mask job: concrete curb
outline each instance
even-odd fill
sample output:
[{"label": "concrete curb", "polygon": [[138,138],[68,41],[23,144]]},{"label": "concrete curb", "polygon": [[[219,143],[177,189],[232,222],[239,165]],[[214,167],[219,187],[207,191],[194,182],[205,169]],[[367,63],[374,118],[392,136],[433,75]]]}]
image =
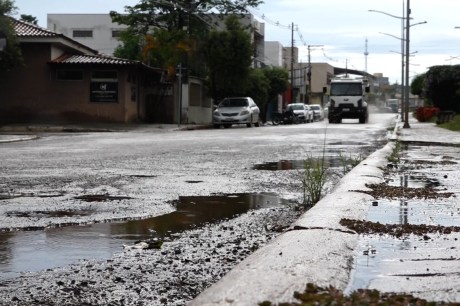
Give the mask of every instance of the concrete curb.
[{"label": "concrete curb", "polygon": [[348,283],[358,241],[358,235],[339,225],[341,218],[364,219],[372,200],[371,196],[355,190],[369,190],[365,184],[383,182],[383,169],[387,164],[387,156],[393,151],[394,143],[390,142],[383,148],[375,152],[344,176],[332,192],[327,195],[293,225],[291,230],[279,236],[273,241],[251,255],[233,269],[217,283],[203,292],[189,304],[193,306],[204,305],[256,305],[264,301],[269,301],[273,303],[290,302],[294,301],[293,295],[295,291],[303,291],[307,283],[311,282],[321,286],[327,286],[331,285],[339,289],[344,290]]},{"label": "concrete curb", "polygon": [[25,136],[17,135],[0,135],[0,143],[7,143],[24,141],[33,140],[39,139],[39,137],[35,135],[30,135]]}]

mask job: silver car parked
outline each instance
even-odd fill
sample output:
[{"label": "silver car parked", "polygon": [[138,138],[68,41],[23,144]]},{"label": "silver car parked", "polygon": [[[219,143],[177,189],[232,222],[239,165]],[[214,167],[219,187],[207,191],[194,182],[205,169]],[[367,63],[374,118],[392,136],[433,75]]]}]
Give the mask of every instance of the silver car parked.
[{"label": "silver car parked", "polygon": [[260,118],[259,120],[260,111],[258,107],[254,101],[251,97],[229,97],[222,100],[214,111],[213,114],[213,124],[215,128],[219,128],[220,126],[224,126],[226,128],[230,127],[234,124],[245,124],[250,128],[253,124],[257,127],[260,126]]}]

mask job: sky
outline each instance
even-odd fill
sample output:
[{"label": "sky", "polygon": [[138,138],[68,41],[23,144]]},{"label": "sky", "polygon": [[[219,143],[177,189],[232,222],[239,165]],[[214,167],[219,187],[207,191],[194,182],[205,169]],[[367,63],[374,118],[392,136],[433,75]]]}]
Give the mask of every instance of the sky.
[{"label": "sky", "polygon": [[[278,41],[287,47],[291,46],[293,31],[294,33],[294,45],[299,48],[299,61],[308,63],[308,45],[310,45],[310,62],[326,62],[336,67],[364,70],[372,74],[380,73],[389,78],[390,83],[400,83],[402,63],[401,49],[403,5],[407,5],[407,0],[387,0],[383,1],[369,0],[266,0],[257,8],[249,10],[261,22],[265,23],[265,41]],[[460,29],[455,29],[460,23],[460,0],[411,0],[410,5],[411,10],[410,31],[410,78],[425,72],[430,66],[441,65],[460,64]],[[46,28],[47,13],[107,13],[112,10],[123,13],[125,6],[138,4],[136,0],[13,0],[18,10],[18,14],[26,14],[34,16],[39,20],[39,25]],[[364,55],[366,51],[366,38],[368,56]],[[370,12],[371,9],[380,12]]]}]

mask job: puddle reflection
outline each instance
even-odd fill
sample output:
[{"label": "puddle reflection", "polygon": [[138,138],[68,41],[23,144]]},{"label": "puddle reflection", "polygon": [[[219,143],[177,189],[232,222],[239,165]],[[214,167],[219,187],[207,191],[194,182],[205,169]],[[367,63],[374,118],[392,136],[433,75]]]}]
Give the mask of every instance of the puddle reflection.
[{"label": "puddle reflection", "polygon": [[[253,168],[255,170],[267,170],[272,171],[285,170],[289,170],[304,169],[305,165],[305,160],[281,160],[277,162],[268,162],[260,164],[256,164]],[[347,163],[346,161],[337,156],[326,156],[324,160],[325,166],[333,168],[338,167],[343,167],[343,165]],[[319,162],[321,160],[318,158]]]},{"label": "puddle reflection", "polygon": [[67,265],[82,259],[104,259],[109,258],[115,253],[122,250],[122,244],[132,244],[136,240],[154,237],[161,237],[176,233],[206,224],[226,219],[230,219],[254,209],[273,207],[288,204],[289,201],[279,198],[276,194],[266,193],[256,193],[252,194],[241,194],[219,195],[204,197],[195,196],[189,197],[181,197],[173,203],[177,210],[169,214],[147,219],[118,222],[101,223],[84,226],[72,226],[41,231],[31,231],[0,233],[0,280],[16,277],[25,271],[35,271]]}]

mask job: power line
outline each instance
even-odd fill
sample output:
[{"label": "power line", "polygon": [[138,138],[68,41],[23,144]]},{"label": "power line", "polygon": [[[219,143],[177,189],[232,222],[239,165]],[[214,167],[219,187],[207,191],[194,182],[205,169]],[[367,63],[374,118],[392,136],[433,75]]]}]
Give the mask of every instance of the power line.
[{"label": "power line", "polygon": [[[292,29],[292,25],[284,25],[279,22],[269,18],[263,13],[255,9],[251,8],[246,8],[247,11],[252,14],[260,18],[269,24],[270,24],[279,28],[287,30],[291,30]],[[309,47],[308,46],[308,45],[304,38],[302,33],[299,28],[296,24],[294,30],[296,32],[303,46]],[[336,60],[326,55],[325,50],[324,48],[321,48],[323,55],[327,60],[331,61],[338,62],[338,60]]]}]

